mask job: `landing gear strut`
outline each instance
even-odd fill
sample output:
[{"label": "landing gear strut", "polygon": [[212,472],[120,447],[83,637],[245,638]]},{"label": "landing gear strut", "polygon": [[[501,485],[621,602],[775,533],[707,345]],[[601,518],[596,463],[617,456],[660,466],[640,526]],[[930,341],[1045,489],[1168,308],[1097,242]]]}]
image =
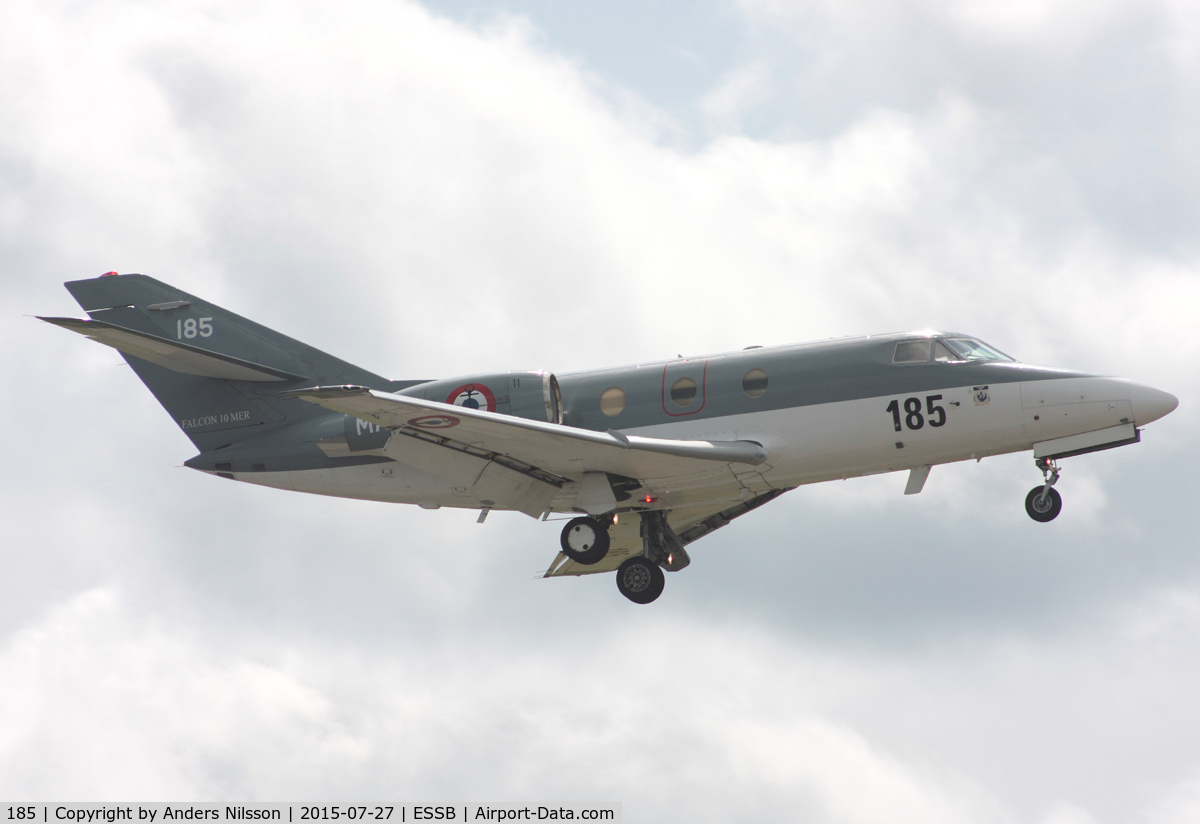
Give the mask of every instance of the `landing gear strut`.
[{"label": "landing gear strut", "polygon": [[604,558],[608,551],[610,543],[608,529],[611,524],[611,516],[603,516],[600,518],[582,517],[571,520],[564,528],[560,537],[560,545],[563,553],[569,558],[579,564],[590,565],[596,564]]},{"label": "landing gear strut", "polygon": [[639,604],[647,604],[657,599],[664,589],[665,580],[664,571],[679,571],[691,562],[680,538],[667,521],[667,512],[658,510],[640,512],[641,522],[640,530],[643,541],[643,554],[627,559],[617,570],[617,583],[619,591],[628,599]]},{"label": "landing gear strut", "polygon": [[1037,466],[1042,472],[1045,479],[1044,484],[1031,490],[1027,496],[1025,503],[1026,511],[1033,520],[1040,522],[1048,522],[1052,520],[1060,513],[1062,506],[1062,500],[1060,495],[1053,487],[1058,479],[1060,470],[1051,458],[1040,458],[1035,461]]}]

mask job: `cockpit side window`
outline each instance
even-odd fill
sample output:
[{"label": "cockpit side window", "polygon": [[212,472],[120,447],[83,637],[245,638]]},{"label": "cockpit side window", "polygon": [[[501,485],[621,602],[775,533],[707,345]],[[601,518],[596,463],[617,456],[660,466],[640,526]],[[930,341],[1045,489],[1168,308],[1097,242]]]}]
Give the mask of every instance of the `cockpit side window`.
[{"label": "cockpit side window", "polygon": [[929,360],[931,341],[927,339],[920,339],[897,342],[892,363],[906,363],[925,362]]},{"label": "cockpit side window", "polygon": [[1006,355],[976,339],[964,338],[944,339],[944,344],[957,354],[959,360],[970,361],[1002,361],[1013,362],[1014,359]]}]

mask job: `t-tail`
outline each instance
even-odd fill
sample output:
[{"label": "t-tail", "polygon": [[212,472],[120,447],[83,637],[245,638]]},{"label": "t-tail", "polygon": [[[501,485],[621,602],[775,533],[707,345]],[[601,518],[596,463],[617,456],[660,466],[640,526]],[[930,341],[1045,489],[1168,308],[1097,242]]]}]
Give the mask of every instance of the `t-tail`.
[{"label": "t-tail", "polygon": [[283,394],[289,390],[315,385],[355,384],[392,392],[415,382],[392,382],[145,275],[109,275],[64,284],[91,319],[41,317],[46,321],[81,334],[119,350],[135,372],[202,454],[325,415],[329,411]]}]

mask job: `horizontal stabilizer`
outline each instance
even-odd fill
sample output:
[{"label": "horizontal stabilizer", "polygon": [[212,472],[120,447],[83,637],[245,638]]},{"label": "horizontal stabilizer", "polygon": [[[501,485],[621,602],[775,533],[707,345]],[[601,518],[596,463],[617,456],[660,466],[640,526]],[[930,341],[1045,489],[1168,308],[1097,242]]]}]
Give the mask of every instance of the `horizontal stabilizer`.
[{"label": "horizontal stabilizer", "polygon": [[75,332],[132,356],[180,373],[227,380],[263,382],[298,381],[304,377],[248,361],[202,349],[183,343],[117,326],[103,321],[73,318],[39,317],[39,319]]}]

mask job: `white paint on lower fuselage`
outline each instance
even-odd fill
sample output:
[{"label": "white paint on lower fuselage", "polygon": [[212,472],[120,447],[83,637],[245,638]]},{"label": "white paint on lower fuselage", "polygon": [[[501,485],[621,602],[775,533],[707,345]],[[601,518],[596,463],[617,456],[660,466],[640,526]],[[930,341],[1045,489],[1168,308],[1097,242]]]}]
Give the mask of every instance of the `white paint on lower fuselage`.
[{"label": "white paint on lower fuselage", "polygon": [[[916,466],[942,464],[1032,449],[1033,442],[1105,428],[1129,420],[1128,383],[1119,379],[1080,378],[1037,382],[1057,385],[1043,388],[1042,396],[1059,400],[1075,397],[1077,401],[1030,408],[1023,404],[1022,384],[1015,382],[988,387],[986,403],[976,403],[978,387],[966,386],[901,396],[885,396],[705,420],[687,421],[633,430],[627,433],[655,437],[753,440],[768,449],[770,469],[762,474],[772,486],[783,487],[909,469]],[[914,397],[920,405],[919,414],[909,417],[904,403]],[[945,424],[933,426],[939,415],[929,413],[930,407],[945,409]],[[896,416],[888,407],[895,400],[899,409],[900,431],[896,431]],[[1112,400],[1093,400],[1104,395]]]}]

